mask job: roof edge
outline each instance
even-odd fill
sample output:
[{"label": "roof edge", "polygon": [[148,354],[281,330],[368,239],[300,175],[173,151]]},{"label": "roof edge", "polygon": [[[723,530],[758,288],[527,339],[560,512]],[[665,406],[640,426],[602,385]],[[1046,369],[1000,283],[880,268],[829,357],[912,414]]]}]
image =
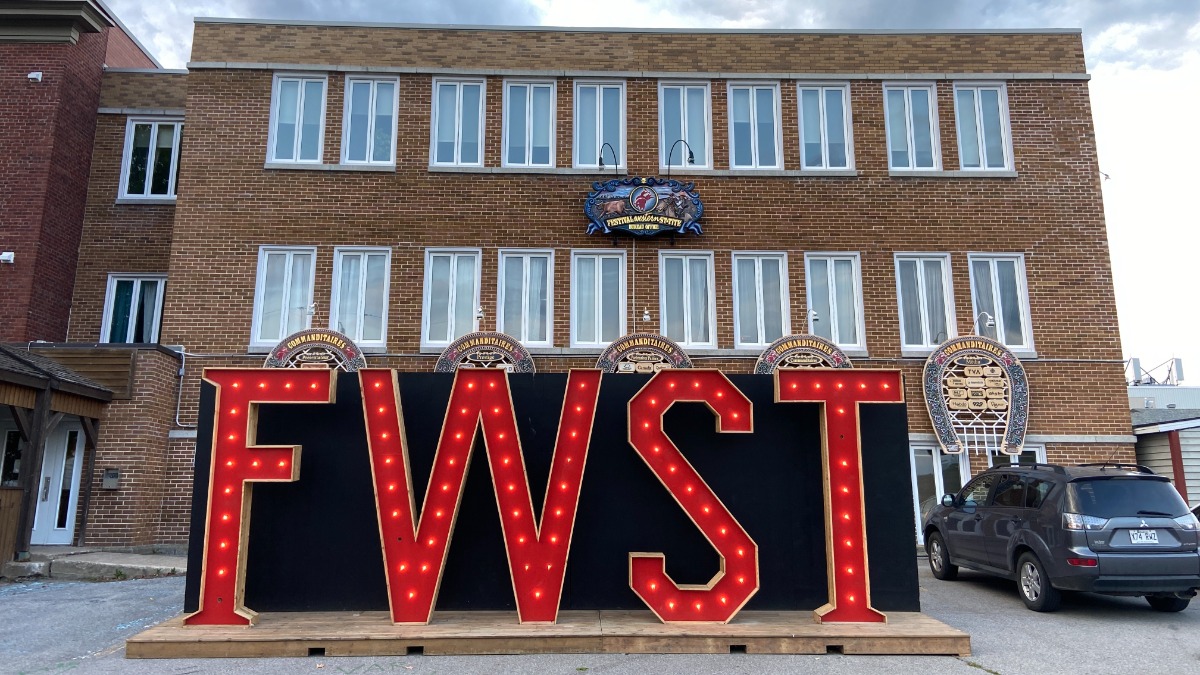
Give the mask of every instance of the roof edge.
[{"label": "roof edge", "polygon": [[387,28],[442,30],[612,33],[679,34],[802,34],[825,35],[875,35],[972,34],[992,35],[1021,34],[1082,34],[1082,28],[1018,28],[1006,29],[988,28],[966,29],[764,29],[738,28],[658,28],[652,29],[621,27],[579,27],[518,25],[440,24],[305,20],[223,17],[198,17],[193,20],[198,24],[229,24]]}]

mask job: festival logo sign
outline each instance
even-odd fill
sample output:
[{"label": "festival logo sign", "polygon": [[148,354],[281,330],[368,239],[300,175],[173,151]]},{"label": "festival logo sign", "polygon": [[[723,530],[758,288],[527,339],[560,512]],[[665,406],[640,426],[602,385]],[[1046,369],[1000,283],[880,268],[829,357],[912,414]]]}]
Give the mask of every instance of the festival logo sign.
[{"label": "festival logo sign", "polygon": [[354,373],[367,365],[361,351],[350,338],[339,332],[327,329],[311,329],[295,333],[287,337],[272,350],[264,365],[268,368],[294,368],[311,367],[334,368]]},{"label": "festival logo sign", "polygon": [[833,368],[851,368],[852,364],[844,352],[835,344],[823,337],[805,334],[785,336],[775,341],[760,354],[754,369],[755,374],[772,374],[778,369],[824,367]]},{"label": "festival logo sign", "polygon": [[930,355],[925,366],[923,381],[924,395],[931,420],[940,444],[945,452],[955,455],[967,449],[983,454],[994,450],[1011,455],[1019,455],[1022,451],[1028,419],[1029,386],[1022,364],[1005,346],[992,339],[976,335],[949,339]]},{"label": "festival logo sign", "polygon": [[622,231],[635,235],[646,236],[666,232],[703,234],[699,221],[703,213],[703,205],[693,183],[683,183],[669,179],[631,177],[594,183],[583,208],[589,220],[588,234]]},{"label": "festival logo sign", "polygon": [[602,353],[596,364],[596,368],[609,373],[633,373],[652,374],[664,369],[693,367],[690,359],[676,343],[664,336],[653,334],[631,334],[613,341]]},{"label": "festival logo sign", "polygon": [[441,354],[435,366],[435,372],[453,372],[460,368],[497,368],[517,373],[535,373],[534,363],[528,352],[519,341],[506,334],[497,332],[475,332],[463,336],[452,342]]}]

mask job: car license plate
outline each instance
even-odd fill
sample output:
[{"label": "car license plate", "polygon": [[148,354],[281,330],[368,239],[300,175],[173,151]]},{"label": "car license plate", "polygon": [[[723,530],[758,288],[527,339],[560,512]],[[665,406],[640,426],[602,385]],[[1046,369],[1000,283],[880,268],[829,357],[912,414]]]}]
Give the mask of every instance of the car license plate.
[{"label": "car license plate", "polygon": [[1144,530],[1129,530],[1131,544],[1159,544],[1158,540],[1157,531],[1152,529]]}]

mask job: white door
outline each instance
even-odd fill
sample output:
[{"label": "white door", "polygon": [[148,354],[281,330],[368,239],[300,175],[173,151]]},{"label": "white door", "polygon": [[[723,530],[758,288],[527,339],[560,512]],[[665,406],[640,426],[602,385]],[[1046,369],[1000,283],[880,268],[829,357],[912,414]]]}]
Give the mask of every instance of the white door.
[{"label": "white door", "polygon": [[83,434],[79,423],[63,421],[50,433],[46,444],[41,477],[37,486],[37,504],[31,541],[34,545],[59,544],[72,544],[83,461]]}]

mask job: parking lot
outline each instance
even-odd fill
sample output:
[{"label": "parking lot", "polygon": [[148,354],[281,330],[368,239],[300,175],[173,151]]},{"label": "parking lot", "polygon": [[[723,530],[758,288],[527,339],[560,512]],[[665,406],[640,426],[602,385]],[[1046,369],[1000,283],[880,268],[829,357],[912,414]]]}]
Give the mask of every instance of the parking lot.
[{"label": "parking lot", "polygon": [[751,654],[666,656],[561,654],[532,656],[339,658],[150,661],[124,659],[123,640],[181,611],[183,583],[182,577],[102,583],[44,582],[0,585],[0,671],[21,673],[94,672],[163,673],[336,673],[496,673],[519,672],[572,673],[793,673],[857,673],[861,672],[1011,674],[1035,672],[1060,673],[1200,672],[1200,600],[1178,615],[1155,612],[1141,599],[1068,594],[1059,612],[1042,615],[1026,610],[1016,595],[1015,584],[966,571],[954,582],[935,581],[922,561],[920,569],[921,595],[924,612],[972,635],[971,657],[768,656]]}]

